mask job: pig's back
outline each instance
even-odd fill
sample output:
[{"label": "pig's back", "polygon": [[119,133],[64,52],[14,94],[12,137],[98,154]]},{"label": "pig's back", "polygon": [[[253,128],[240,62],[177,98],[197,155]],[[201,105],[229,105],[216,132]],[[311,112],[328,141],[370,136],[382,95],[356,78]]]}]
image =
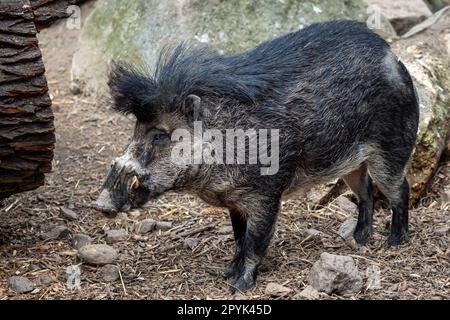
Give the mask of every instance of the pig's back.
[{"label": "pig's back", "polygon": [[[287,103],[291,99],[296,99],[291,95],[302,91],[314,94],[323,95],[323,91],[332,91],[345,83],[350,83],[352,87],[363,82],[368,86],[375,82],[374,73],[378,70],[389,47],[385,41],[360,22],[350,21],[335,21],[331,22],[314,24],[304,29],[297,31],[264,43],[252,50],[235,56],[227,57],[226,62],[230,70],[243,85],[250,87],[254,86],[259,100],[274,99]],[[340,92],[333,92],[334,97],[338,98]]]}]

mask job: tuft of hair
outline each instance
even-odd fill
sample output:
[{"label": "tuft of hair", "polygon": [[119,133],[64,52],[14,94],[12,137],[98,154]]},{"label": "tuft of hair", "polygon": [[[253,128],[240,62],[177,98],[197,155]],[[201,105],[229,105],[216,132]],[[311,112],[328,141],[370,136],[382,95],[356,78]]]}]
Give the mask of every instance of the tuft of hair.
[{"label": "tuft of hair", "polygon": [[272,77],[277,70],[267,69],[264,63],[255,64],[254,61],[263,60],[264,57],[250,56],[252,52],[247,52],[233,56],[223,56],[205,47],[189,46],[185,41],[173,48],[166,47],[161,50],[154,73],[150,74],[143,68],[139,68],[123,63],[115,63],[109,79],[109,85],[115,105],[114,109],[124,114],[132,113],[141,121],[150,121],[160,112],[170,112],[182,110],[187,97],[193,93],[201,98],[224,99],[246,105],[253,105],[265,97],[272,96],[277,89]]},{"label": "tuft of hair", "polygon": [[183,102],[189,94],[194,94],[202,98],[207,97],[226,98],[248,104],[254,104],[256,95],[246,79],[239,76],[236,72],[236,63],[226,56],[222,56],[215,52],[204,46],[190,46],[184,41],[174,48],[167,47],[162,50],[159,57],[154,78],[156,82],[161,90],[162,95],[172,102]]},{"label": "tuft of hair", "polygon": [[113,62],[111,71],[109,77],[108,84],[113,102],[113,109],[119,113],[128,114],[134,114],[139,121],[149,121],[156,116],[158,108],[162,101],[157,85],[152,77],[146,76],[143,70],[125,63],[119,62]]}]

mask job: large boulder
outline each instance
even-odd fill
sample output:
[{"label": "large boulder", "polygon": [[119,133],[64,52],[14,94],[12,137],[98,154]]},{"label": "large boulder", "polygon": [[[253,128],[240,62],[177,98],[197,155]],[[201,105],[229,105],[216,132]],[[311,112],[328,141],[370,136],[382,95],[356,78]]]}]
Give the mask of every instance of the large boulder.
[{"label": "large boulder", "polygon": [[392,45],[393,50],[407,67],[411,74],[419,95],[420,107],[420,122],[418,138],[408,175],[411,189],[411,201],[417,200],[427,187],[436,170],[443,151],[446,146],[446,138],[450,132],[450,33],[448,29],[450,22],[450,10],[444,10],[442,14],[436,13],[439,18],[431,17],[427,20],[434,23],[432,24],[426,20],[422,23],[424,28],[416,27],[417,33],[413,34],[408,32],[408,37],[395,41]]},{"label": "large boulder", "polygon": [[398,33],[402,34],[412,26],[422,21],[433,14],[423,0],[398,0],[394,1],[390,0],[363,0],[368,4],[375,8],[378,8],[392,24]]},{"label": "large boulder", "polygon": [[[177,43],[183,40],[189,40],[207,44],[223,53],[235,53],[251,48],[264,41],[308,25],[315,22],[337,19],[354,19],[366,22],[372,14],[361,0],[350,0],[346,1],[324,0],[311,2],[288,0],[266,0],[262,1],[246,0],[231,1],[217,0],[138,0],[132,1],[110,0],[100,0],[86,22],[81,35],[79,49],[73,58],[72,77],[76,89],[80,88],[86,93],[101,93],[105,87],[105,76],[112,59],[120,59],[143,64],[153,67],[159,52],[163,46]],[[392,27],[386,19],[375,17],[373,25],[377,31],[387,37],[392,37],[396,35]]]}]

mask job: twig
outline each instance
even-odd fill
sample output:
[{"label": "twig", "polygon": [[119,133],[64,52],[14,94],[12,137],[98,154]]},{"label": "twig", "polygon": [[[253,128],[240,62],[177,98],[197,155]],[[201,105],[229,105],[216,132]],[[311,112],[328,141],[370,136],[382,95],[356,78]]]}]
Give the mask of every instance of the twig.
[{"label": "twig", "polygon": [[127,292],[125,287],[123,279],[120,268],[119,269],[119,274],[122,286],[124,293],[125,296],[127,296]]},{"label": "twig", "polygon": [[217,223],[211,223],[213,224],[206,225],[199,228],[188,231],[175,236],[182,238],[191,236],[201,232],[209,230],[214,228],[216,224]]}]

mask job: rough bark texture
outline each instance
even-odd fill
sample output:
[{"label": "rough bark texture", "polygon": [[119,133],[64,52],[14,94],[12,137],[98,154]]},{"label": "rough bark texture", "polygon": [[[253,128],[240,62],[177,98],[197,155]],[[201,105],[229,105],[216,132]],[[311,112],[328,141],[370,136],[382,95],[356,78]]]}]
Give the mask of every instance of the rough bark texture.
[{"label": "rough bark texture", "polygon": [[[70,16],[70,12],[67,12],[67,6],[79,4],[86,0],[30,0],[31,7],[34,13],[34,21],[37,31],[49,26],[57,20],[62,18],[66,18]],[[20,2],[20,0],[16,0],[16,2]]]},{"label": "rough bark texture", "polygon": [[44,183],[44,174],[50,172],[55,139],[54,135],[53,116],[45,74],[45,70],[37,40],[36,33],[44,27],[48,26],[58,19],[68,17],[67,6],[83,2],[83,0],[1,0],[0,5],[0,200],[12,194],[37,188]]}]

